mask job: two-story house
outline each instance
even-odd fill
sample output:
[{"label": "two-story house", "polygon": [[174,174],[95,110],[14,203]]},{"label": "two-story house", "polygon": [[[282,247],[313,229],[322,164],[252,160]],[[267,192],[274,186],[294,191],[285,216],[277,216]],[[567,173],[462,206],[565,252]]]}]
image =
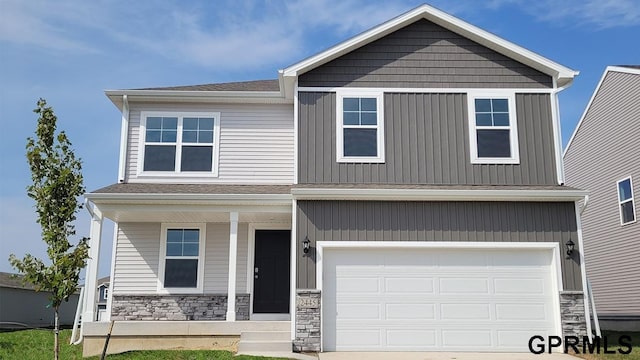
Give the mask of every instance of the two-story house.
[{"label": "two-story house", "polygon": [[[115,223],[108,316],[115,321],[109,347],[112,352],[136,348],[198,347],[237,348],[241,351],[268,350],[323,351],[477,351],[528,352],[527,343],[532,335],[586,335],[589,327],[578,201],[587,193],[564,186],[557,94],[571,84],[576,72],[425,4],[279,72],[275,80],[105,92],[122,113],[119,183],[86,194],[92,215],[92,260],[97,259],[102,219],[111,218]],[[84,323],[85,356],[101,350],[109,326],[105,323]],[[89,284],[98,267],[95,260],[88,267]]]},{"label": "two-story house", "polygon": [[[640,224],[637,220],[638,212],[637,198],[640,193],[640,148],[637,143],[640,136],[640,65],[630,66],[610,66],[606,68],[568,144],[564,154],[567,184],[589,190],[587,205],[582,213],[584,242],[586,253],[587,275],[592,286],[601,327],[608,330],[629,331],[640,331],[640,263]],[[615,244],[615,249],[610,249],[611,244]]]}]

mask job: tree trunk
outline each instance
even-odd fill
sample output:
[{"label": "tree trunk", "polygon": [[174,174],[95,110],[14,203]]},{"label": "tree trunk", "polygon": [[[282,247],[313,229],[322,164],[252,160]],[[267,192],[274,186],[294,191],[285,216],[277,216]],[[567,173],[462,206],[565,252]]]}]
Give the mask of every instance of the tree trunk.
[{"label": "tree trunk", "polygon": [[57,360],[59,359],[59,316],[58,307],[55,307],[54,328],[54,359]]}]

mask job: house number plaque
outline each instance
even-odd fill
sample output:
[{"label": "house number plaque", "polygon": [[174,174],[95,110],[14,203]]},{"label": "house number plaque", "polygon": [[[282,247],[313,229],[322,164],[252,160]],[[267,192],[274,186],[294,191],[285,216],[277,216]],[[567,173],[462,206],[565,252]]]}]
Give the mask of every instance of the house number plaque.
[{"label": "house number plaque", "polygon": [[318,308],[320,305],[319,299],[317,298],[299,297],[301,298],[297,298],[297,302],[296,303],[298,308]]}]

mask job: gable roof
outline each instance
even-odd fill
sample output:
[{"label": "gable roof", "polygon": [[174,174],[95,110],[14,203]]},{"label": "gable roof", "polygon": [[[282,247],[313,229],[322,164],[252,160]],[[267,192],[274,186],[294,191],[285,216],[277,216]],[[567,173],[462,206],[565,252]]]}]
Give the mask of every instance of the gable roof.
[{"label": "gable roof", "polygon": [[566,67],[466,22],[431,6],[425,4],[373,28],[317,54],[290,66],[280,71],[281,76],[289,81],[285,81],[286,87],[292,86],[296,77],[365,45],[379,39],[421,19],[425,19],[472,40],[497,52],[509,57],[555,78],[559,87],[568,86],[579,72]]},{"label": "gable roof", "polygon": [[571,136],[563,153],[563,158],[565,157],[571,146],[585,118],[605,79],[610,72],[618,72],[631,74],[640,75],[640,65],[620,65],[618,66],[608,66],[605,70],[592,95],[580,119]]}]

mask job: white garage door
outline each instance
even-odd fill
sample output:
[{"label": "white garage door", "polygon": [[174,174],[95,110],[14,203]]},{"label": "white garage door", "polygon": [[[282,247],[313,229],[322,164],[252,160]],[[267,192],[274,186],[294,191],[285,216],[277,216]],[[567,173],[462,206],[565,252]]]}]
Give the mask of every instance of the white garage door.
[{"label": "white garage door", "polygon": [[558,319],[557,291],[552,276],[552,250],[480,250],[406,249],[398,250],[365,248],[351,249],[327,249],[323,253],[323,351],[505,351],[526,352],[529,338],[534,335],[558,335],[555,319]]}]

